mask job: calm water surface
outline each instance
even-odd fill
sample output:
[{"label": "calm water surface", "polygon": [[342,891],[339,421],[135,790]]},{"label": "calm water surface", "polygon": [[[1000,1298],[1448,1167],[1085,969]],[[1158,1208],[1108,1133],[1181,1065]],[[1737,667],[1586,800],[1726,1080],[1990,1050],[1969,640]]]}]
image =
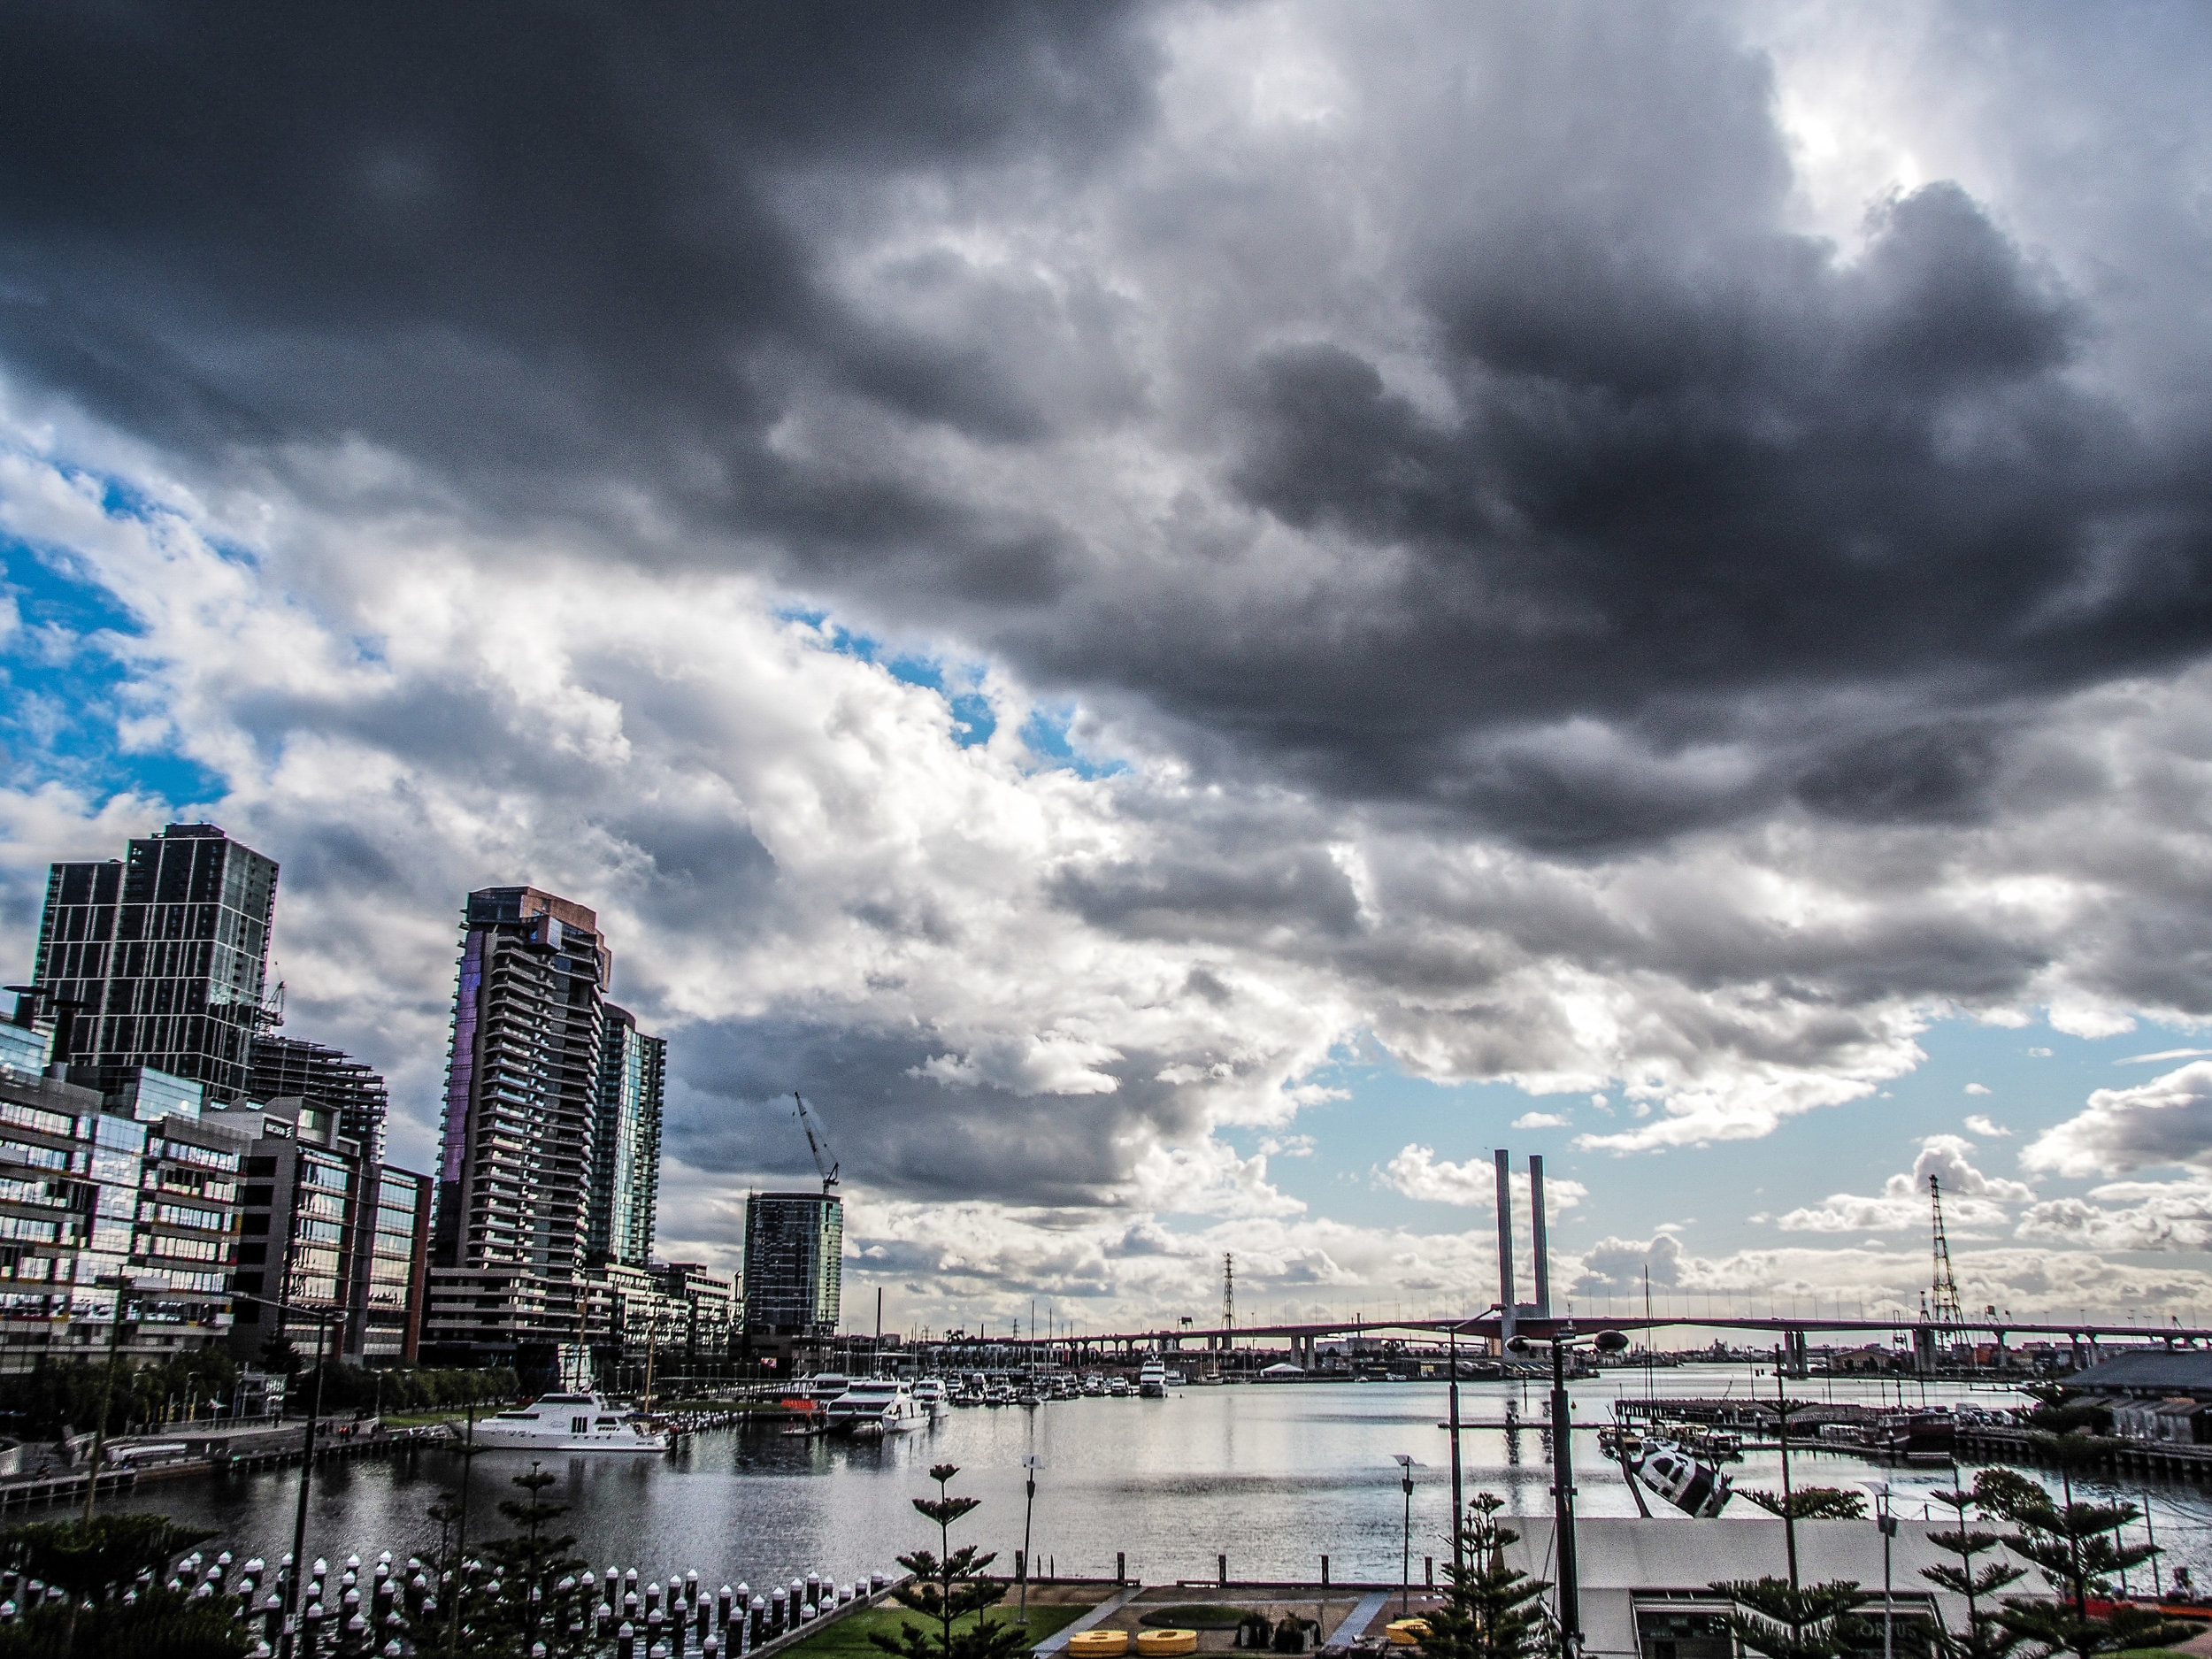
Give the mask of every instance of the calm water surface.
[{"label": "calm water surface", "polygon": [[[1179,1389],[1164,1401],[1095,1399],[954,1412],[929,1429],[879,1443],[792,1439],[770,1426],[701,1434],[667,1459],[573,1456],[550,1463],[580,1554],[596,1565],[634,1566],[649,1578],[695,1569],[709,1582],[765,1584],[817,1570],[841,1580],[879,1568],[926,1540],[908,1500],[928,1491],[927,1467],[944,1461],[962,1467],[955,1488],[985,1501],[957,1534],[1011,1555],[1022,1541],[1024,1455],[1041,1458],[1033,1527],[1039,1571],[1110,1576],[1120,1550],[1132,1574],[1152,1582],[1212,1577],[1221,1553],[1236,1578],[1312,1578],[1325,1552],[1338,1579],[1395,1580],[1405,1509],[1394,1453],[1417,1458],[1412,1509],[1414,1560],[1448,1553],[1449,1459],[1444,1384],[1240,1386]],[[436,1537],[425,1509],[462,1478],[457,1457],[427,1451],[411,1458],[319,1469],[309,1530],[310,1555],[407,1554]],[[224,1548],[273,1558],[289,1548],[296,1469],[154,1484],[119,1507],[159,1510],[217,1529]],[[1463,1434],[1465,1490],[1497,1492],[1511,1514],[1549,1514],[1550,1469],[1543,1432],[1479,1428]],[[2203,1580],[2212,1579],[2212,1497],[2187,1484],[2129,1482],[2129,1495],[2150,1498],[2158,1542]],[[1892,1469],[1835,1453],[1792,1453],[1797,1484],[1893,1483],[1901,1513],[1918,1514],[1923,1493],[1951,1484],[1949,1470]],[[1595,1434],[1576,1435],[1577,1483],[1583,1514],[1634,1514],[1620,1469],[1598,1456]],[[487,1452],[470,1471],[472,1539],[509,1531],[494,1509],[527,1456]],[[1741,1367],[1698,1366],[1656,1372],[1652,1388],[1673,1395],[1771,1391]],[[1463,1418],[1499,1422],[1509,1395],[1526,1416],[1541,1417],[1543,1391],[1499,1384],[1462,1384]],[[1614,1372],[1573,1386],[1578,1421],[1608,1419],[1616,1394],[1644,1393],[1643,1372]],[[1868,1402],[1896,1398],[1893,1384],[1793,1384],[1796,1395]],[[1779,1457],[1770,1451],[1730,1466],[1738,1486],[1778,1486]],[[1925,1397],[2013,1404],[2017,1395],[1931,1385]],[[2116,1490],[2084,1481],[2078,1497]]]}]

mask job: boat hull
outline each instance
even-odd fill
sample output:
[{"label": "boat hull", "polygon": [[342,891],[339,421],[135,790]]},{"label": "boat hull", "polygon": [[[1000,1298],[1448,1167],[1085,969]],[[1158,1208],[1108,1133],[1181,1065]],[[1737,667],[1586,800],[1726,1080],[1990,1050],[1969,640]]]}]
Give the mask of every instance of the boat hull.
[{"label": "boat hull", "polygon": [[667,1438],[632,1434],[594,1436],[529,1435],[490,1431],[480,1425],[472,1442],[478,1450],[521,1451],[547,1454],[589,1453],[632,1455],[664,1454],[670,1448]]}]

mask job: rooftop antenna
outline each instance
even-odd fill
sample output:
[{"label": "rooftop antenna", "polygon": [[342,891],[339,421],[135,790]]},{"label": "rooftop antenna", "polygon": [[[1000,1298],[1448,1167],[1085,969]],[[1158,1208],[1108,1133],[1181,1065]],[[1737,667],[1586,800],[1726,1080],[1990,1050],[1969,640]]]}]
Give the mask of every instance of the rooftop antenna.
[{"label": "rooftop antenna", "polygon": [[1951,1261],[1941,1210],[1939,1177],[1932,1173],[1928,1177],[1932,1216],[1933,1296],[1932,1316],[1935,1324],[1941,1326],[1961,1326],[1964,1322],[1959,1293]]},{"label": "rooftop antenna", "polygon": [[828,1196],[838,1182],[840,1166],[835,1158],[826,1156],[826,1131],[818,1136],[818,1114],[814,1113],[798,1093],[794,1091],[797,1116],[821,1178],[823,1195]]}]

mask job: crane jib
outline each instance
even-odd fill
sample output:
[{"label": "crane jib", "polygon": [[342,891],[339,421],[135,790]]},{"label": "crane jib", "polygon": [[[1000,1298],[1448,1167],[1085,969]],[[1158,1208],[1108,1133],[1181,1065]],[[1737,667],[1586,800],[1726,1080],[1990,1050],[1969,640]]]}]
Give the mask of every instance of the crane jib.
[{"label": "crane jib", "polygon": [[818,1137],[818,1114],[813,1112],[798,1092],[795,1091],[795,1112],[816,1164],[826,1196],[838,1182],[840,1164],[833,1157],[826,1157],[825,1150],[827,1140],[826,1128]]}]

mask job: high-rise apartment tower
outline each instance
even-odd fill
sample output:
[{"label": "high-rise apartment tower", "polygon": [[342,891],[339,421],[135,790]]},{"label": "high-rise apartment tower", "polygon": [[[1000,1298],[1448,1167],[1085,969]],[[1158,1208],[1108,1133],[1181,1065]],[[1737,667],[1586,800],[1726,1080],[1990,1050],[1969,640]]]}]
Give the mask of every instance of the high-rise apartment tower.
[{"label": "high-rise apartment tower", "polygon": [[267,953],[278,865],[208,824],[170,824],[159,835],[131,840],[125,862],[55,864],[50,870],[34,973],[39,984],[71,1009],[56,1034],[68,1033],[68,1051],[52,1058],[115,1079],[129,1066],[148,1067],[201,1084],[211,1102],[247,1099],[251,1038],[270,1018],[264,1005]]},{"label": "high-rise apartment tower", "polygon": [[593,1166],[610,956],[592,910],[534,888],[510,886],[473,891],[466,901],[441,1152],[424,1346],[435,1363],[511,1363],[541,1376],[585,1343],[588,1310],[580,1285],[587,1243],[587,1194]]},{"label": "high-rise apartment tower", "polygon": [[666,1061],[666,1041],[641,1033],[632,1014],[609,1004],[604,1009],[588,1225],[587,1258],[595,1264],[611,1261],[642,1268],[651,1261],[654,1243]]}]

